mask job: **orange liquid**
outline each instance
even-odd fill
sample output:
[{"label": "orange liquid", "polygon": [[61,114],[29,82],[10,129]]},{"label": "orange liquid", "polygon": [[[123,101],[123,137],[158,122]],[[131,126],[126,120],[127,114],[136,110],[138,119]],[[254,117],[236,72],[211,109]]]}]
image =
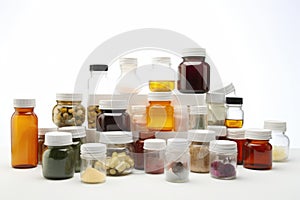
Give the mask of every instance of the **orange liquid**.
[{"label": "orange liquid", "polygon": [[33,108],[17,108],[11,119],[11,161],[12,167],[17,168],[29,168],[36,167],[38,163],[38,120],[36,115],[33,111]]},{"label": "orange liquid", "polygon": [[242,128],[243,126],[243,120],[236,120],[230,119],[226,119],[225,122],[225,126],[228,128]]}]

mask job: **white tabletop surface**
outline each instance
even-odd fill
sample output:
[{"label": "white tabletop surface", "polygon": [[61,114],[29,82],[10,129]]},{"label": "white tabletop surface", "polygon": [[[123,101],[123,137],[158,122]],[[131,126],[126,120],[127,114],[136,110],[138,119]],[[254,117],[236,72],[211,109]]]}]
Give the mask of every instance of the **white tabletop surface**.
[{"label": "white tabletop surface", "polygon": [[0,199],[39,199],[43,200],[52,199],[91,199],[122,200],[128,199],[132,200],[137,199],[142,200],[153,199],[167,199],[176,200],[193,199],[197,200],[208,199],[239,199],[243,200],[248,199],[254,200],[263,199],[274,199],[295,200],[300,199],[300,189],[298,182],[300,179],[300,149],[292,149],[290,155],[289,161],[284,163],[273,163],[273,170],[261,171],[245,169],[241,166],[238,166],[237,178],[233,180],[220,180],[211,178],[209,174],[202,174],[190,173],[190,182],[184,183],[170,183],[164,180],[164,175],[149,175],[145,174],[141,171],[136,171],[128,176],[118,177],[107,177],[106,183],[98,184],[85,184],[80,181],[78,173],[72,178],[67,180],[51,181],[43,178],[41,172],[41,166],[31,169],[13,169],[10,165],[10,153],[8,149],[0,148]]}]

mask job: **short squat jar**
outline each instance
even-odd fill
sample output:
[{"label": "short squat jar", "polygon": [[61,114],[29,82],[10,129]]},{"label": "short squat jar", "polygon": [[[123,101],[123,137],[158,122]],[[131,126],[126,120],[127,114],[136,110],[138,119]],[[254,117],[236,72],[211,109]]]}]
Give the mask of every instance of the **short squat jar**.
[{"label": "short squat jar", "polygon": [[107,175],[112,176],[118,176],[127,175],[131,173],[134,167],[133,151],[134,153],[133,144],[132,134],[131,132],[121,131],[111,131],[109,132],[101,132],[100,135],[100,143],[106,144],[107,150],[107,154],[106,165]]},{"label": "short squat jar", "polygon": [[244,167],[249,169],[266,170],[270,170],[272,167],[272,145],[268,142],[271,138],[271,130],[267,129],[247,129],[245,133],[245,136],[247,140],[244,146],[243,159],[243,165]]},{"label": "short squat jar", "polygon": [[106,146],[105,144],[97,143],[86,143],[81,146],[81,158],[82,160],[80,177],[82,182],[92,184],[101,183],[105,182],[106,178],[106,168],[105,164],[106,160]]},{"label": "short squat jar", "polygon": [[48,131],[49,132],[57,131],[57,128],[38,128],[38,164],[42,164],[42,158],[43,152],[48,148],[44,145],[45,139],[45,135]]},{"label": "short squat jar", "polygon": [[232,141],[220,140],[215,140],[210,142],[209,151],[210,149],[210,174],[213,178],[222,179],[232,179],[236,178],[237,155],[237,145],[236,143]]},{"label": "short squat jar", "polygon": [[75,165],[73,148],[71,147],[72,143],[72,137],[71,133],[65,132],[47,132],[45,136],[45,145],[47,146],[47,150],[44,151],[43,155],[42,164],[42,168],[43,176],[48,179],[52,179],[57,180],[62,179],[66,179],[70,178],[74,176],[74,167]]},{"label": "short squat jar", "polygon": [[208,124],[207,111],[207,106],[200,106],[196,105],[194,106],[190,106],[189,123],[189,129],[207,129]]},{"label": "short squat jar", "polygon": [[56,94],[56,99],[57,103],[54,107],[52,111],[52,120],[57,127],[74,126],[80,126],[84,123],[85,119],[85,109],[83,105],[81,104],[82,98],[82,94],[68,94],[58,93],[60,94]]},{"label": "short squat jar", "polygon": [[162,139],[146,139],[144,142],[144,167],[145,173],[150,174],[163,174],[164,172],[164,160],[166,144],[166,141]]},{"label": "short squat jar", "polygon": [[237,164],[242,165],[243,163],[243,151],[245,142],[247,141],[245,137],[245,130],[240,128],[231,128],[227,129],[227,139],[233,141],[237,143],[238,152],[237,159]]}]

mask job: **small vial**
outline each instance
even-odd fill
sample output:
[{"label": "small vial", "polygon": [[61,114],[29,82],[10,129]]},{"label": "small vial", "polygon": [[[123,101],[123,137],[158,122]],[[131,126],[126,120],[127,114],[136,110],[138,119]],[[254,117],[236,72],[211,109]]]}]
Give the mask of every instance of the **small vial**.
[{"label": "small vial", "polygon": [[228,140],[229,140],[233,141],[237,143],[238,152],[237,159],[237,164],[239,165],[243,164],[243,150],[245,142],[247,141],[245,137],[245,131],[244,129],[236,128],[230,128],[228,129],[227,130],[227,136]]},{"label": "small vial", "polygon": [[208,124],[207,117],[207,107],[205,106],[190,106],[189,123],[189,129],[207,129]]},{"label": "small vial", "polygon": [[227,105],[226,113],[225,126],[228,128],[242,128],[243,124],[244,117],[244,113],[242,109],[243,99],[244,98],[232,97],[227,97],[226,100],[226,107]]},{"label": "small vial", "polygon": [[145,173],[152,174],[160,174],[164,173],[164,163],[166,144],[165,140],[161,139],[146,139],[144,143],[144,165]]}]

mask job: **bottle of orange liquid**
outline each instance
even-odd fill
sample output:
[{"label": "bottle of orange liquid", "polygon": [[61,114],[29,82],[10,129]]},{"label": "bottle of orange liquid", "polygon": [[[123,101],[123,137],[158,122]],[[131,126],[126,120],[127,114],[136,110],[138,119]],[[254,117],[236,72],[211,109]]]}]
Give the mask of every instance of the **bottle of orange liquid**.
[{"label": "bottle of orange liquid", "polygon": [[35,99],[14,99],[14,105],[15,111],[11,118],[11,161],[12,167],[17,168],[32,168],[37,166],[38,162],[38,120],[37,116],[34,112],[35,103]]}]

